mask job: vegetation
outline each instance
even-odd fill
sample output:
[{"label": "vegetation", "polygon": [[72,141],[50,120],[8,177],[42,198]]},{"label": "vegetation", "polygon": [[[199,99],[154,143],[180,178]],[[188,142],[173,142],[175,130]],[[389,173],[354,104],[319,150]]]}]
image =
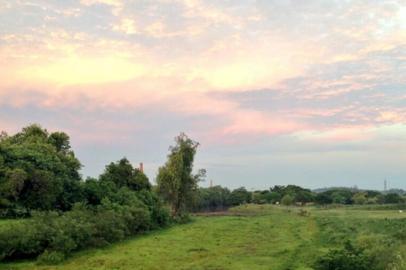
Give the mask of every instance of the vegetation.
[{"label": "vegetation", "polygon": [[228,209],[231,204],[230,190],[226,188],[219,186],[215,186],[210,188],[199,188],[198,191],[196,204],[194,206],[194,210],[198,212],[211,211],[217,211],[224,210]]},{"label": "vegetation", "polygon": [[65,259],[71,252],[85,248],[103,246],[149,230],[167,226],[170,222],[169,213],[161,200],[151,189],[151,185],[145,174],[132,166],[130,162],[125,158],[106,166],[104,173],[97,179],[82,180],[78,172],[81,166],[70,147],[68,134],[59,132],[51,133],[37,125],[31,125],[15,135],[11,136],[3,134],[0,141],[0,212],[3,217],[31,217],[17,222],[10,222],[0,227],[0,260],[31,258],[39,257],[39,261],[55,263]]},{"label": "vegetation", "polygon": [[176,218],[182,216],[188,209],[188,207],[194,199],[194,197],[197,193],[198,183],[205,175],[205,171],[201,170],[198,174],[194,175],[192,174],[193,168],[193,163],[197,148],[199,144],[192,140],[182,133],[181,135],[175,138],[176,144],[175,146],[170,147],[170,152],[168,156],[168,160],[164,166],[159,169],[157,180],[157,187],[158,191],[171,206],[172,216]]},{"label": "vegetation", "polygon": [[[175,140],[175,145],[169,148],[168,161],[158,170],[156,187],[152,186],[147,176],[125,158],[109,163],[100,177],[83,180],[79,172],[81,165],[70,146],[69,136],[62,132],[50,133],[38,125],[32,125],[11,136],[1,132],[0,139],[0,227],[0,261],[16,261],[8,264],[0,264],[0,269],[44,268],[42,264],[61,264],[60,269],[72,269],[76,268],[99,269],[98,264],[83,257],[69,258],[74,252],[86,249],[105,246],[145,233],[151,234],[121,245],[137,252],[124,259],[117,249],[120,245],[100,251],[107,261],[112,261],[110,268],[131,269],[135,267],[151,269],[177,268],[208,269],[305,269],[326,270],[369,269],[374,270],[405,269],[406,219],[402,211],[406,209],[405,193],[401,190],[386,192],[341,188],[334,188],[317,192],[294,185],[278,186],[252,192],[243,187],[232,190],[219,186],[199,189],[198,184],[205,176],[204,169],[194,173],[193,166],[195,155],[199,144],[182,133]],[[219,217],[196,217],[192,223],[153,233],[149,231],[189,220],[189,211],[202,212],[221,211]],[[87,250],[90,259],[98,257],[97,253]],[[23,259],[36,259],[36,262],[17,262]],[[115,258],[120,258],[129,264],[121,265]]]},{"label": "vegetation", "polygon": [[[83,269],[95,270],[100,269],[251,269],[274,269],[278,270],[295,269],[324,269],[364,269],[359,267],[345,268],[349,259],[363,263],[367,257],[373,264],[371,270],[384,269],[405,269],[406,240],[399,237],[396,233],[400,227],[405,225],[405,216],[397,211],[387,210],[368,210],[345,207],[327,209],[313,208],[297,208],[278,206],[250,204],[233,208],[225,215],[213,217],[208,215],[196,217],[189,223],[150,233],[140,237],[116,244],[104,249],[95,249],[77,253],[71,258],[51,268],[34,262],[16,262],[0,265],[0,269],[31,269],[35,270],[56,269],[64,270]],[[303,209],[309,212],[308,216],[299,215],[299,209]],[[338,268],[331,268],[329,263],[335,263]],[[350,249],[347,243],[351,243]],[[342,264],[338,265],[341,259]]]},{"label": "vegetation", "polygon": [[44,129],[37,125],[32,125],[25,128],[20,132],[11,137],[4,134],[0,137],[0,215],[5,216],[27,216],[31,210],[60,210],[65,211],[71,209],[74,203],[81,200],[79,168],[80,170],[81,165],[71,150],[68,135],[62,132],[55,132],[50,134]]},{"label": "vegetation", "polygon": [[294,205],[301,206],[314,204],[320,206],[326,207],[329,205],[387,205],[391,208],[395,204],[398,209],[402,209],[406,208],[406,198],[402,191],[398,190],[396,193],[388,192],[382,192],[367,190],[362,190],[346,188],[333,188],[320,192],[316,192],[294,185],[289,185],[285,186],[276,186],[272,187],[268,190],[259,190],[252,192],[247,191],[243,186],[231,191],[220,186],[205,188],[199,188],[196,204],[193,211],[208,211],[223,210],[230,207],[248,203],[263,204],[273,204]]}]

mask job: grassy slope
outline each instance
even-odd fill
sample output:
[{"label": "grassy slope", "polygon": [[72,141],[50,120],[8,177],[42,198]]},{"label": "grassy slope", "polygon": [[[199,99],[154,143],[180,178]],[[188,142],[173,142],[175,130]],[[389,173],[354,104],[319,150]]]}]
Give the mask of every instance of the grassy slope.
[{"label": "grassy slope", "polygon": [[401,216],[397,211],[370,211],[354,210],[348,211],[344,209],[334,210],[313,210],[310,217],[299,216],[294,210],[291,212],[266,206],[255,206],[236,210],[241,216],[197,217],[194,222],[153,233],[120,243],[104,249],[92,250],[78,253],[63,264],[56,266],[39,266],[32,262],[0,264],[0,270],[7,269],[59,269],[63,270],[90,269],[160,269],[286,269],[311,269],[308,267],[321,251],[327,248],[318,224],[321,218],[332,220],[340,220],[339,225],[349,226],[354,222],[365,220],[362,225],[366,228],[357,232],[365,234],[368,230],[368,219],[382,219],[388,217],[396,218]]}]

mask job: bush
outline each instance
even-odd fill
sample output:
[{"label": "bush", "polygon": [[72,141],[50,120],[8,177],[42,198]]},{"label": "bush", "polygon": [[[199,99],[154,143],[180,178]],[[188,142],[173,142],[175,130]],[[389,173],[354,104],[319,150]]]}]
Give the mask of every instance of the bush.
[{"label": "bush", "polygon": [[176,217],[175,216],[174,222],[181,224],[183,224],[187,223],[191,221],[191,216],[187,213],[183,213],[181,214]]},{"label": "bush", "polygon": [[370,270],[374,269],[373,267],[371,258],[365,255],[363,249],[355,247],[354,245],[347,241],[344,248],[339,250],[333,250],[329,251],[326,255],[319,258],[316,262],[314,268],[316,270]]},{"label": "bush", "polygon": [[293,196],[292,196],[288,194],[284,196],[281,201],[282,204],[288,206],[293,204],[294,203],[294,199]]},{"label": "bush", "polygon": [[151,224],[152,228],[159,227],[163,227],[167,226],[170,222],[171,218],[170,217],[170,211],[168,207],[164,206],[161,200],[157,195],[156,193],[149,191],[144,190],[137,193],[137,197],[146,205],[151,213]]},{"label": "bush", "polygon": [[58,264],[64,261],[66,257],[64,253],[52,251],[52,252],[45,251],[45,252],[38,257],[38,263],[41,264]]},{"label": "bush", "polygon": [[[62,214],[52,212],[35,214],[32,218],[0,232],[0,261],[6,259],[34,258],[39,256],[39,263],[58,263],[74,251],[89,247],[96,247],[106,245],[154,228],[164,226],[169,222],[169,213],[162,208],[158,201],[148,206],[139,199],[133,191],[122,191],[121,203],[113,202],[108,199],[103,199],[101,205],[91,207],[79,204],[74,206],[73,210]],[[155,200],[152,194],[149,199]],[[148,197],[148,194],[142,195]]]},{"label": "bush", "polygon": [[364,249],[364,253],[371,259],[373,265],[373,269],[378,270],[405,269],[406,265],[405,266],[404,255],[400,253],[402,243],[402,239],[397,237],[397,235],[391,235],[396,232],[403,227],[402,223],[388,221],[389,223],[380,226],[375,229],[382,231],[387,231],[388,233],[384,235],[381,234],[365,235],[357,239],[357,245]]}]

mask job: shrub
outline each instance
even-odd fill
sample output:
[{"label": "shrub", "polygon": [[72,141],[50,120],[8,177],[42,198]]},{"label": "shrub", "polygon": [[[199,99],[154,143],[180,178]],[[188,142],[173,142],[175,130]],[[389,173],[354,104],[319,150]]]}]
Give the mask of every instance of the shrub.
[{"label": "shrub", "polygon": [[294,203],[294,199],[293,196],[292,196],[288,194],[284,196],[281,201],[282,204],[288,206],[293,204]]},{"label": "shrub", "polygon": [[58,264],[64,261],[66,257],[65,253],[53,251],[49,252],[50,251],[45,251],[45,252],[41,254],[38,258],[38,264]]},{"label": "shrub", "polygon": [[316,270],[369,270],[374,269],[373,267],[371,258],[370,258],[364,254],[364,250],[355,246],[347,241],[343,249],[335,250],[331,250],[325,255],[319,258],[316,262],[314,268]]},{"label": "shrub", "polygon": [[299,216],[303,216],[306,217],[310,216],[310,212],[304,209],[300,209],[298,213]]},{"label": "shrub", "polygon": [[53,212],[35,214],[33,218],[9,228],[5,230],[0,231],[0,260],[38,257],[40,263],[57,263],[61,261],[73,251],[89,247],[95,247],[109,244],[150,229],[166,225],[168,222],[169,213],[164,211],[157,201],[155,205],[148,206],[137,197],[134,192],[128,191],[131,193],[122,192],[121,203],[113,202],[108,199],[103,199],[101,205],[95,206],[87,206],[79,204],[74,206],[73,210],[60,214]]},{"label": "shrub", "polygon": [[151,224],[152,228],[159,227],[164,227],[170,223],[170,210],[165,206],[164,205],[161,200],[157,195],[156,193],[150,191],[144,190],[141,191],[137,193],[137,197],[147,206],[151,214]]},{"label": "shrub", "polygon": [[187,223],[191,221],[191,216],[187,213],[182,213],[182,214],[177,216],[176,218],[175,216],[174,222],[181,224],[183,224]]}]

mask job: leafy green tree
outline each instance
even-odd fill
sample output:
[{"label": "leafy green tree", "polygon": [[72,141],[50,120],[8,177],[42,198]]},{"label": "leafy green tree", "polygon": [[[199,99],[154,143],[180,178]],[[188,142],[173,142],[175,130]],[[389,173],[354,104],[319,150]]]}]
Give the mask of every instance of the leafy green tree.
[{"label": "leafy green tree", "polygon": [[108,181],[100,181],[94,178],[87,178],[82,187],[84,199],[87,204],[92,205],[100,205],[103,199],[105,198],[109,198],[111,199],[118,191],[118,189],[114,182]]},{"label": "leafy green tree", "polygon": [[284,196],[283,197],[281,201],[282,204],[288,206],[293,204],[294,202],[294,197],[291,195],[287,194]]},{"label": "leafy green tree", "polygon": [[215,186],[207,188],[199,188],[198,193],[196,204],[194,210],[199,211],[213,211],[227,209],[230,205],[230,191],[226,188],[219,186]]},{"label": "leafy green tree", "polygon": [[266,199],[268,203],[270,203],[274,204],[281,201],[282,196],[280,196],[282,195],[276,192],[272,191],[266,194]]},{"label": "leafy green tree", "polygon": [[352,198],[355,204],[359,204],[361,205],[366,203],[367,201],[367,194],[363,192],[359,192],[354,194],[353,198]]},{"label": "leafy green tree", "polygon": [[55,133],[51,133],[48,138],[49,143],[55,146],[56,150],[59,152],[68,152],[71,147],[70,145],[70,141],[69,137],[66,133],[62,132],[53,132]]},{"label": "leafy green tree", "polygon": [[403,198],[398,194],[396,193],[389,193],[384,195],[384,203],[389,204],[394,204],[404,202]]},{"label": "leafy green tree", "polygon": [[339,192],[335,192],[331,194],[332,202],[336,204],[345,204],[346,202],[346,197],[345,197]]},{"label": "leafy green tree", "polygon": [[309,190],[301,190],[296,193],[295,192],[294,200],[295,202],[303,204],[310,202],[312,202],[314,199],[314,197],[311,191]]},{"label": "leafy green tree", "polygon": [[245,187],[242,187],[235,189],[231,192],[230,197],[230,201],[231,205],[239,205],[252,202],[251,201],[251,193],[244,188]]},{"label": "leafy green tree", "polygon": [[122,158],[122,159],[114,163],[113,162],[106,166],[104,173],[100,177],[100,181],[105,182],[111,182],[115,184],[119,188],[123,187],[127,187],[135,191],[146,189],[151,189],[151,185],[146,175],[138,169],[133,167],[127,158]]},{"label": "leafy green tree", "polygon": [[[259,204],[263,204],[267,203],[266,196],[265,198],[266,194],[267,193],[263,193],[262,191],[256,191],[252,193],[252,203]],[[266,192],[268,192],[267,190]]]},{"label": "leafy green tree", "polygon": [[325,192],[321,192],[323,193],[318,193],[315,197],[315,202],[318,204],[322,205],[331,204],[333,201],[332,197],[327,193]]},{"label": "leafy green tree", "polygon": [[314,201],[314,196],[311,190],[303,188],[299,186],[294,185],[280,186],[277,185],[270,189],[272,193],[276,194],[272,196],[274,196],[279,193],[279,200],[286,195],[289,195],[293,197],[294,201],[300,203],[304,204],[305,203]]},{"label": "leafy green tree", "polygon": [[321,204],[329,204],[333,203],[340,204],[352,204],[353,202],[352,198],[353,198],[354,193],[351,189],[345,188],[333,188],[317,194],[316,193],[315,201],[316,203]]},{"label": "leafy green tree", "polygon": [[160,167],[157,176],[157,190],[170,205],[173,218],[174,217],[178,217],[183,215],[192,205],[197,193],[198,183],[205,175],[205,170],[200,170],[198,174],[193,175],[193,165],[194,159],[199,143],[191,140],[186,134],[182,133],[175,138],[176,146],[171,146],[167,161],[164,166]]},{"label": "leafy green tree", "polygon": [[18,208],[45,210],[57,209],[62,210],[69,210],[75,202],[82,200],[80,186],[81,177],[79,173],[81,166],[70,147],[69,137],[66,133],[58,132],[49,134],[47,130],[38,125],[34,124],[21,129],[23,130],[14,135],[10,136],[4,133],[0,137],[0,195],[2,198],[2,205],[7,205],[7,209]]}]

